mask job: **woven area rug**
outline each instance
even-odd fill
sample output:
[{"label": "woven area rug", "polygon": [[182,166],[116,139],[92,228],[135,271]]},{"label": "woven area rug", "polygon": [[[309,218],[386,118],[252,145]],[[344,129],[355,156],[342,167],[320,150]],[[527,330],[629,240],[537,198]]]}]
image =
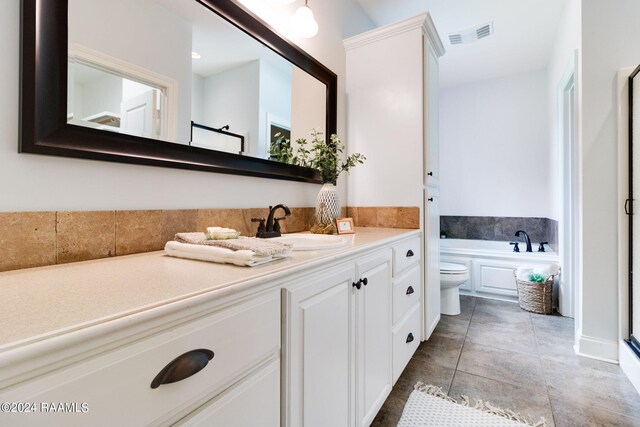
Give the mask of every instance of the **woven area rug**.
[{"label": "woven area rug", "polygon": [[438,387],[418,382],[415,386],[404,408],[398,427],[432,426],[437,427],[520,427],[524,426],[537,427],[547,427],[546,421],[543,417],[537,423],[533,423],[515,412],[498,408],[488,402],[480,400],[475,400],[475,405],[471,406],[468,397],[462,396],[462,402],[458,403]]}]

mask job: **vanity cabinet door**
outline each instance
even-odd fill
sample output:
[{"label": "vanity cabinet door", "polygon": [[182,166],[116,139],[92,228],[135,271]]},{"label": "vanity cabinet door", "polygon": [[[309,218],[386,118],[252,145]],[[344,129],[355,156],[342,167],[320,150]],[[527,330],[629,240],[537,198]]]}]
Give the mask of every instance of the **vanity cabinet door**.
[{"label": "vanity cabinet door", "polygon": [[284,332],[284,403],[283,411],[286,426],[322,427],[333,426],[339,427],[352,425],[351,397],[350,344],[351,327],[350,298],[355,270],[353,264],[349,263],[343,266],[339,266],[324,274],[317,274],[302,278],[283,291],[285,309]]},{"label": "vanity cabinet door", "polygon": [[356,425],[365,427],[370,425],[390,392],[392,385],[392,347],[391,342],[392,330],[392,314],[391,255],[391,251],[382,251],[370,257],[364,258],[356,263],[357,269],[356,281],[361,280],[362,286],[358,289],[353,286],[352,297],[355,317],[356,395]]}]

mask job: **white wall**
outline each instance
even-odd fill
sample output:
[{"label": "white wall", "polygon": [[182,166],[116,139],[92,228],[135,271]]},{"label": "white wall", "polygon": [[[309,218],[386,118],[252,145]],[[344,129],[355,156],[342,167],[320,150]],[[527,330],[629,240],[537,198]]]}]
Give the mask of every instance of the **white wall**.
[{"label": "white wall", "polygon": [[581,157],[582,165],[582,203],[581,208],[583,220],[583,282],[581,300],[582,314],[580,350],[593,354],[592,347],[601,352],[598,356],[613,359],[617,358],[618,319],[617,314],[617,242],[618,222],[617,211],[619,201],[617,195],[617,119],[618,97],[616,93],[616,74],[619,69],[637,65],[640,61],[640,26],[637,21],[640,16],[640,3],[636,0],[620,0],[613,2],[603,2],[599,0],[582,0],[582,43],[581,47],[582,67],[581,71],[582,89]]},{"label": "white wall", "polygon": [[[19,100],[20,75],[19,70],[20,0],[5,0],[0,7],[0,49],[3,53],[3,59],[0,63],[0,124],[0,211],[81,210],[104,209],[158,209],[218,207],[258,207],[280,202],[295,206],[314,206],[319,185],[164,168],[44,156],[18,154]],[[339,132],[344,132],[344,52],[341,39],[352,34],[370,29],[373,25],[354,0],[327,0],[313,5],[316,18],[320,26],[320,32],[315,38],[301,41],[300,45],[339,75],[339,107],[338,112]]]},{"label": "white wall", "polygon": [[260,76],[258,129],[259,131],[257,156],[263,158],[269,158],[270,136],[270,132],[267,121],[267,116],[272,115],[291,122],[292,102],[292,66],[288,64],[273,64],[264,60],[260,60]]},{"label": "white wall", "polygon": [[562,142],[558,140],[558,104],[557,95],[558,85],[565,71],[574,58],[574,52],[580,47],[580,0],[566,0],[557,34],[547,69],[548,73],[549,113],[549,185],[548,189],[550,212],[549,218],[559,220],[561,216],[560,195],[560,171],[559,144]]},{"label": "white wall", "polygon": [[205,81],[204,77],[194,73],[192,74],[191,103],[191,120],[197,123],[203,123],[204,117],[204,101]]},{"label": "white wall", "polygon": [[551,213],[548,201],[549,176],[548,151],[549,147],[547,74],[545,69],[443,89],[440,94],[440,155],[441,215],[478,216],[548,217]]},{"label": "white wall", "polygon": [[83,84],[75,83],[74,94],[78,94],[81,99],[78,104],[78,108],[74,108],[71,110],[74,114],[74,118],[80,119],[107,111],[110,112],[120,113],[123,91],[123,78],[114,75],[105,73],[101,78],[87,82]]},{"label": "white wall", "polygon": [[215,128],[219,128],[226,125],[230,126],[229,132],[245,135],[245,151],[253,156],[257,156],[258,150],[259,128],[258,123],[260,96],[259,98],[260,84],[260,61],[256,60],[246,64],[212,75],[204,79],[204,94],[203,98],[204,114],[200,123]]},{"label": "white wall", "polygon": [[326,87],[322,84],[313,78],[307,73],[296,67],[293,69],[292,80],[292,98],[291,102],[292,106],[291,117],[292,128],[291,141],[301,138],[310,139],[310,130],[315,129],[323,133],[326,133]]}]

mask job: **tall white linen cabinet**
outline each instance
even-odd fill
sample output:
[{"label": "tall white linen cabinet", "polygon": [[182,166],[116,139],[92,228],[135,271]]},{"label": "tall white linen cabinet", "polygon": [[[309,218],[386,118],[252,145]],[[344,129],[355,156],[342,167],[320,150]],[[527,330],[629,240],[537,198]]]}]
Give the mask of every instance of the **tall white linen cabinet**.
[{"label": "tall white linen cabinet", "polygon": [[[347,144],[350,153],[361,152],[367,157],[365,164],[352,172],[348,178],[348,195],[350,204],[354,206],[420,206],[424,254],[422,267],[424,288],[421,304],[422,320],[422,339],[427,340],[440,319],[439,246],[439,175],[438,124],[439,58],[446,52],[430,16],[426,13],[404,21],[367,32],[345,40],[346,58],[347,132]],[[394,320],[394,331],[401,329],[406,319]]]}]

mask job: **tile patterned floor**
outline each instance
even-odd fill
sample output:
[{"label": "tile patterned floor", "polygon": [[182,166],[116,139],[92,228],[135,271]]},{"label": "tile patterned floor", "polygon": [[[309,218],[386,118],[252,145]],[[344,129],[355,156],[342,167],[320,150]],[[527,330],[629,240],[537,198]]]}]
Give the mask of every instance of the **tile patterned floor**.
[{"label": "tile patterned floor", "polygon": [[371,426],[395,426],[400,418],[404,405],[416,382],[420,381],[440,387],[456,400],[463,394],[473,398],[481,398],[501,407],[515,410],[532,419],[546,418],[549,426],[563,427],[610,426],[640,426],[640,396],[617,365],[575,356],[573,349],[574,319],[557,316],[545,316],[525,312],[513,303],[463,296],[461,300],[462,312],[459,316],[443,316],[431,338],[421,344]]}]

